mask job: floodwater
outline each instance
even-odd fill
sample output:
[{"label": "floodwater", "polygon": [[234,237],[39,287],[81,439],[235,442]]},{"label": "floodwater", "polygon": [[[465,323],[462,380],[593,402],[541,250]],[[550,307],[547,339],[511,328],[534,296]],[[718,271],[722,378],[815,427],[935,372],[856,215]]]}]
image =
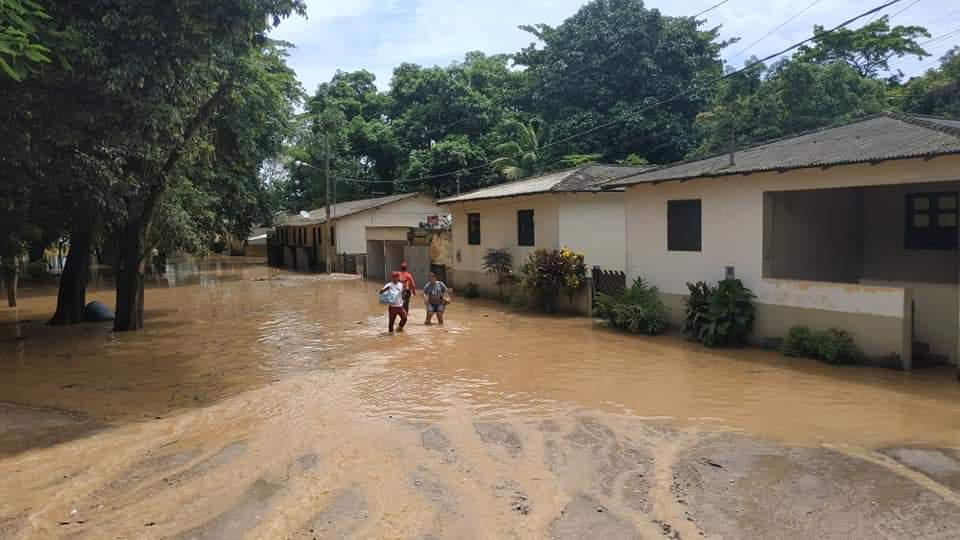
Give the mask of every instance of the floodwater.
[{"label": "floodwater", "polygon": [[[671,472],[712,437],[734,437],[747,450],[794,456],[801,449],[826,449],[909,483],[882,489],[905,491],[920,485],[947,507],[913,508],[918,523],[956,512],[960,499],[960,461],[955,461],[958,486],[919,472],[904,458],[879,453],[891,448],[933,449],[951,461],[960,445],[960,389],[947,369],[902,373],[869,368],[835,367],[757,350],[708,350],[671,336],[643,339],[608,330],[588,319],[545,316],[513,311],[487,301],[454,299],[445,326],[423,326],[423,306],[415,304],[406,333],[387,334],[384,309],[376,303],[377,284],[345,276],[306,275],[270,269],[254,261],[209,258],[199,264],[181,260],[146,291],[146,327],[142,332],[115,334],[107,323],[52,329],[43,324],[54,309],[55,289],[45,286],[22,289],[20,308],[0,313],[0,536],[183,537],[569,537],[605,531],[612,537],[713,534],[711,528],[764,533],[764,524],[674,508],[680,485],[670,486]],[[87,299],[114,304],[108,279],[92,288]],[[937,531],[912,528],[915,536],[937,535]]]}]

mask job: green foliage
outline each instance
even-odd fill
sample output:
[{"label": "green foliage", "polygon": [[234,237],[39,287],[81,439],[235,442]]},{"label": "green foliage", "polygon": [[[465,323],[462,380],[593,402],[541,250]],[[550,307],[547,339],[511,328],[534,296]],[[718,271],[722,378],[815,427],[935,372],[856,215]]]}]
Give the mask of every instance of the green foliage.
[{"label": "green foliage", "polygon": [[876,20],[868,23],[856,29],[842,28],[826,34],[823,26],[814,26],[815,37],[813,45],[801,47],[797,55],[798,61],[825,64],[843,62],[864,77],[876,77],[878,73],[889,68],[888,62],[893,58],[912,55],[920,59],[929,55],[917,41],[919,37],[929,38],[930,34],[925,28],[918,26],[903,26],[889,27],[889,16],[884,15]]},{"label": "green foliage", "polygon": [[531,253],[521,266],[520,270],[522,287],[536,307],[550,312],[555,309],[557,299],[561,291],[570,296],[582,287],[586,276],[586,268],[582,254],[575,253],[564,247],[562,251],[554,250],[538,249]]},{"label": "green foliage", "polygon": [[50,17],[41,5],[31,0],[0,0],[0,73],[16,81],[22,81],[33,68],[33,64],[50,63],[51,49],[41,43],[44,34],[51,30]]},{"label": "green foliage", "polygon": [[909,112],[960,119],[960,46],[955,46],[940,58],[940,63],[938,67],[928,70],[921,76],[912,78],[905,85],[893,87],[890,91],[893,101]]},{"label": "green foliage", "polygon": [[410,153],[408,166],[404,176],[408,178],[430,177],[419,183],[403,185],[403,190],[426,192],[440,197],[457,193],[457,178],[459,177],[461,191],[466,192],[481,186],[482,176],[476,172],[476,168],[483,165],[487,161],[487,157],[483,149],[463,135],[447,137],[425,150],[415,150]]},{"label": "green foliage", "polygon": [[587,272],[585,261],[585,255],[581,252],[574,252],[566,247],[563,247],[560,252],[560,256],[563,261],[562,287],[566,295],[572,299],[573,295],[583,287],[586,278]]},{"label": "green foliage", "polygon": [[20,273],[26,280],[36,280],[43,279],[50,276],[50,268],[46,261],[38,260],[24,264]]},{"label": "green foliage", "polygon": [[516,139],[496,145],[495,152],[498,157],[491,165],[506,179],[512,181],[542,172],[540,146],[540,140],[543,129],[540,121],[533,120],[526,124],[514,120],[510,120],[504,123],[503,129],[508,129],[514,133]]},{"label": "green foliage", "polygon": [[851,335],[842,329],[830,328],[825,331],[812,332],[807,326],[795,326],[790,329],[782,344],[781,351],[785,356],[797,356],[815,358],[830,364],[851,363],[862,361],[863,353],[856,345]]},{"label": "green foliage", "polygon": [[651,104],[675,96],[721,73],[719,54],[723,44],[717,42],[718,29],[701,29],[702,22],[688,17],[669,17],[654,9],[647,9],[641,0],[593,0],[557,27],[541,24],[521,26],[539,40],[514,55],[516,64],[524,67],[528,91],[517,99],[523,110],[542,119],[550,129],[549,140],[558,142],[573,134],[622,117],[627,117],[613,126],[554,146],[555,155],[600,153],[608,159],[636,152],[656,162],[666,162],[681,158],[695,145],[694,118],[711,100],[711,90],[688,93],[662,106],[641,110]]},{"label": "green foliage", "polygon": [[598,163],[603,156],[599,153],[593,153],[591,154],[569,154],[564,156],[560,161],[559,166],[562,168],[574,168],[586,165]]},{"label": "green foliage", "polygon": [[708,317],[711,298],[716,291],[716,287],[712,287],[705,282],[700,281],[693,283],[686,283],[690,293],[684,300],[684,315],[680,333],[689,340],[699,341],[704,327],[709,321]]},{"label": "green foliage", "polygon": [[475,283],[469,281],[466,285],[464,293],[464,297],[470,299],[479,297],[479,286]]},{"label": "green foliage", "polygon": [[698,132],[702,140],[692,157],[727,151],[731,143],[731,129],[736,131],[736,143],[739,147],[852,120],[867,114],[879,112],[886,107],[885,86],[883,82],[861,76],[852,68],[843,63],[834,63],[822,65],[792,60],[779,63],[764,71],[761,65],[719,83],[717,98],[711,108],[697,116]]},{"label": "green foliage", "polygon": [[502,301],[504,297],[503,293],[504,288],[516,282],[518,278],[513,272],[513,260],[512,255],[507,248],[502,248],[498,249],[488,249],[483,257],[483,267],[487,273],[495,277],[498,288],[498,296]]},{"label": "green foliage", "polygon": [[654,335],[662,334],[667,328],[666,308],[659,297],[657,288],[649,285],[642,280],[638,278],[631,286],[618,295],[614,296],[598,293],[596,303],[596,313],[599,317],[607,319],[614,326],[635,334]]},{"label": "green foliage", "polygon": [[558,250],[537,249],[529,255],[520,268],[522,286],[528,294],[536,307],[549,311],[555,309],[556,301],[563,284],[564,261]]},{"label": "green foliage", "polygon": [[648,160],[635,153],[631,153],[624,158],[616,161],[617,164],[629,166],[645,166],[650,164]]},{"label": "green foliage", "polygon": [[755,308],[752,303],[754,296],[737,278],[720,281],[716,287],[712,287],[702,282],[687,285],[690,292],[684,303],[684,322],[681,330],[684,335],[709,347],[740,346],[747,344],[753,325],[755,314]]}]

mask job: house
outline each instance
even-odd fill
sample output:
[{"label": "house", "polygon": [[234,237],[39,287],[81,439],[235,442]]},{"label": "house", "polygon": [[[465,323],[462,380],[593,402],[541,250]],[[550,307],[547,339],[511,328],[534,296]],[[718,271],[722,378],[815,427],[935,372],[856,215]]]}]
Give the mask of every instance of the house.
[{"label": "house", "polygon": [[587,165],[517,181],[506,183],[443,199],[438,202],[452,215],[453,270],[448,277],[454,287],[463,287],[469,282],[477,284],[487,295],[496,291],[495,279],[483,269],[483,257],[488,249],[508,248],[517,268],[532,251],[540,248],[553,250],[565,247],[584,253],[587,267],[598,266],[608,270],[624,271],[624,211],[622,193],[600,190],[599,184],[641,173],[649,168],[612,165]]},{"label": "house", "polygon": [[[419,193],[408,193],[383,197],[343,202],[331,206],[331,220],[328,228],[325,207],[298,214],[287,215],[278,220],[271,241],[271,262],[276,265],[303,271],[322,271],[325,267],[326,242],[330,241],[334,256],[333,270],[367,275],[368,260],[384,261],[375,264],[371,277],[382,277],[384,271],[380,267],[387,261],[398,264],[402,258],[410,227],[417,227],[438,215],[439,210],[433,198]],[[420,271],[424,276],[429,267],[429,255],[427,255],[427,270]]]},{"label": "house", "polygon": [[659,288],[674,323],[680,322],[687,281],[715,281],[734,275],[756,294],[757,317],[754,332],[756,341],[784,336],[792,325],[807,325],[814,329],[837,327],[851,332],[868,357],[884,358],[902,368],[939,361],[957,363],[960,344],[958,286],[958,193],[960,189],[960,121],[895,114],[884,114],[735,151],[734,156],[719,155],[663,167],[607,183],[608,189],[625,189],[627,280],[641,277]]}]

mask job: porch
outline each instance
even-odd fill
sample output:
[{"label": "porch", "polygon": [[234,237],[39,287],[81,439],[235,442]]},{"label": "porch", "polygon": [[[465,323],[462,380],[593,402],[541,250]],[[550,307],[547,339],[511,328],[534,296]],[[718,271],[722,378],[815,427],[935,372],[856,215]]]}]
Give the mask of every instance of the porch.
[{"label": "porch", "polygon": [[[832,312],[831,325],[850,330],[867,353],[877,355],[901,342],[900,347],[887,353],[900,355],[903,369],[943,363],[957,364],[960,347],[960,310],[957,213],[959,182],[764,192],[763,271],[767,294],[766,302]],[[809,326],[820,329],[823,319],[813,318]],[[888,328],[879,321],[892,321]],[[897,338],[897,320],[902,327]]]}]

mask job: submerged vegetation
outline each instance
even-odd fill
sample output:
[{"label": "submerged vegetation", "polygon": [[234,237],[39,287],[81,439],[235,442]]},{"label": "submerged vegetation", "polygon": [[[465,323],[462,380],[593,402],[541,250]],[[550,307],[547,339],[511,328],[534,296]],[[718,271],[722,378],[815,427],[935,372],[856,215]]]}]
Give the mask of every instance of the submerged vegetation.
[{"label": "submerged vegetation", "polygon": [[830,328],[824,331],[811,331],[807,326],[795,326],[790,329],[781,346],[781,351],[785,356],[804,357],[819,359],[828,364],[855,363],[862,361],[864,357],[863,352],[858,348],[850,334],[842,329]]},{"label": "submerged vegetation", "polygon": [[596,303],[596,315],[609,321],[611,325],[634,334],[655,335],[663,334],[667,327],[667,320],[666,309],[659,296],[657,288],[649,285],[638,277],[632,285],[617,295],[597,294]]},{"label": "submerged vegetation", "polygon": [[754,295],[739,279],[724,279],[715,286],[711,286],[703,282],[687,283],[690,293],[684,301],[684,319],[681,331],[689,339],[699,342],[708,347],[743,346],[748,343],[753,328],[755,309],[752,302]]}]

